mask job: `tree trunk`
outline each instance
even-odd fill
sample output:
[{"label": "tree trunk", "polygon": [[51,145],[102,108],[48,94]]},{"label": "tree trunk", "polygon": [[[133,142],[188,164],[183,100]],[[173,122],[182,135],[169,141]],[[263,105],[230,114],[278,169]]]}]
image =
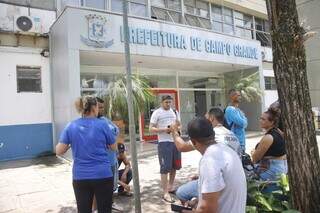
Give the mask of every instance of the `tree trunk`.
[{"label": "tree trunk", "polygon": [[284,125],[288,163],[290,188],[293,207],[303,213],[320,212],[320,162],[312,111],[307,77],[306,64],[306,58],[304,44],[304,36],[305,32],[299,23],[297,10],[295,0],[267,0],[267,4],[269,19],[271,23],[271,30],[273,54],[273,65]]}]

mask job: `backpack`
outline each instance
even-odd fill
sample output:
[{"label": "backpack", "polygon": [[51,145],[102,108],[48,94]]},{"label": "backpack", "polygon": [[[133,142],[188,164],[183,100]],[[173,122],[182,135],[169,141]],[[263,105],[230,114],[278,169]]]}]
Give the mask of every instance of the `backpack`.
[{"label": "backpack", "polygon": [[[232,121],[230,125],[229,125],[227,121],[225,115],[224,117],[223,126],[229,130],[231,130],[233,123]],[[225,114],[226,108],[224,108],[223,113],[224,111],[224,116]]]}]

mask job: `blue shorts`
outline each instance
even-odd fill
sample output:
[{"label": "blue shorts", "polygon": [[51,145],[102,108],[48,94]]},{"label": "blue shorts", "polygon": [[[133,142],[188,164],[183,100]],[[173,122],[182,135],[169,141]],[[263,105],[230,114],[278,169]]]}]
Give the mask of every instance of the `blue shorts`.
[{"label": "blue shorts", "polygon": [[176,197],[177,195],[178,199],[184,202],[189,201],[193,198],[198,198],[198,180],[192,180],[182,185],[178,188],[176,192]]},{"label": "blue shorts", "polygon": [[181,169],[181,152],[178,151],[174,143],[175,142],[159,142],[158,145],[158,154],[160,166],[160,173],[162,174],[166,174],[172,171],[173,170],[177,170]]}]

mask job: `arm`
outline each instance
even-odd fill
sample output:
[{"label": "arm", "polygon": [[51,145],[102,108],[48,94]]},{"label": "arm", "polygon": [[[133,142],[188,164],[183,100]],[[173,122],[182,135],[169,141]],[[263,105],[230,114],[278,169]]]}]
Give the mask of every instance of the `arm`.
[{"label": "arm", "polygon": [[152,123],[150,123],[149,130],[151,133],[159,133],[163,132],[170,133],[170,129],[168,128],[158,128],[157,129],[156,124]]},{"label": "arm", "polygon": [[59,140],[58,144],[56,146],[56,155],[63,155],[71,146],[70,127],[71,124],[69,123],[64,129],[61,134]]},{"label": "arm", "polygon": [[116,137],[115,135],[110,128],[107,122],[105,122],[101,125],[103,125],[102,128],[103,133],[105,136],[107,148],[112,149],[110,150],[116,151],[117,149],[117,144],[115,143],[116,141]]},{"label": "arm", "polygon": [[56,155],[63,155],[70,147],[70,145],[69,144],[65,144],[61,142],[59,142],[56,146]]},{"label": "arm", "polygon": [[191,141],[187,142],[187,143],[181,138],[176,130],[172,132],[173,137],[174,141],[175,144],[178,150],[178,151],[183,152],[187,152],[195,150],[194,146],[192,145]]},{"label": "arm", "polygon": [[268,134],[269,135],[265,135],[261,140],[258,146],[254,151],[252,154],[252,162],[255,163],[256,163],[262,159],[264,155],[270,147],[271,146],[273,142],[273,138],[272,136]]},{"label": "arm", "polygon": [[198,213],[217,213],[218,209],[218,203],[219,193],[221,192],[215,192],[211,193],[202,193],[202,200],[201,198],[199,205],[198,203],[197,209],[193,212]]},{"label": "arm", "polygon": [[128,160],[126,155],[124,154],[126,153],[121,153],[119,156],[120,160],[121,158],[125,166],[124,172],[123,172],[122,176],[126,176],[130,169],[131,169],[131,165],[129,160]]},{"label": "arm", "polygon": [[227,120],[230,124],[232,123],[239,127],[243,128],[247,127],[247,119],[244,114],[240,113],[233,107],[228,107],[225,114]]}]

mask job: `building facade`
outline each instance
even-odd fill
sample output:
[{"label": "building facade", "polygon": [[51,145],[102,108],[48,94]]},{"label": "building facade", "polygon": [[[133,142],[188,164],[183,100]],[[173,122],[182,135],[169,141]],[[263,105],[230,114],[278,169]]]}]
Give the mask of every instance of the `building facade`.
[{"label": "building facade", "polygon": [[[0,160],[36,156],[44,152],[51,151],[63,127],[70,121],[78,116],[73,106],[74,100],[82,94],[91,94],[102,95],[108,92],[105,88],[112,81],[125,74],[124,50],[122,20],[122,0],[57,0],[53,10],[45,10],[53,13],[53,22],[48,22],[49,38],[47,32],[29,35],[1,27],[1,60],[8,68],[1,71],[2,78],[8,85],[2,84],[1,97],[7,97],[16,101],[18,106],[22,105],[23,109],[6,106],[0,116],[8,120],[0,125],[0,131],[8,132],[6,128],[12,128],[12,134],[5,138],[1,135]],[[259,77],[257,82],[265,93],[272,93],[275,87],[269,86],[270,90],[264,91],[265,77],[273,77],[269,30],[264,0],[251,1],[223,0],[203,1],[191,0],[135,0],[129,2],[129,18],[132,68],[134,73],[146,77],[158,95],[171,94],[175,99],[175,107],[180,111],[183,125],[183,132],[185,132],[187,122],[197,115],[202,115],[213,106],[225,107],[228,103],[225,92],[231,88],[238,79],[257,72]],[[241,107],[249,119],[249,131],[258,129],[258,116],[276,97],[264,98],[252,103],[243,102]],[[148,140],[153,137],[146,131],[151,113],[159,104],[155,103],[145,107],[145,112],[140,121],[140,132],[141,140]],[[31,46],[16,44],[3,45],[3,35],[12,38],[21,36],[36,40],[43,40],[45,45],[41,46],[36,42]],[[18,75],[25,75],[29,71],[34,74],[30,84],[38,86],[31,91],[19,92]],[[38,133],[44,130],[26,129],[28,135],[14,129],[17,123],[23,125],[39,124],[48,125],[41,138]],[[7,7],[24,8],[42,10],[29,4],[37,1],[28,0],[29,5],[18,5],[1,1]],[[34,153],[29,155],[23,153],[31,149],[30,142]],[[21,149],[21,154],[17,155],[14,147]],[[35,149],[45,144],[45,150]],[[41,84],[39,87],[39,72],[41,76]],[[50,57],[45,57],[49,48]],[[9,17],[7,8],[5,18]],[[13,14],[13,25],[16,20]]]},{"label": "building facade", "polygon": [[0,161],[3,160],[26,158],[52,153],[53,149],[52,128],[52,118],[50,72],[50,63],[48,55],[49,45],[49,37],[48,39],[49,28],[56,18],[56,7],[53,1],[0,1],[0,90],[0,96],[1,102],[0,111]]}]

